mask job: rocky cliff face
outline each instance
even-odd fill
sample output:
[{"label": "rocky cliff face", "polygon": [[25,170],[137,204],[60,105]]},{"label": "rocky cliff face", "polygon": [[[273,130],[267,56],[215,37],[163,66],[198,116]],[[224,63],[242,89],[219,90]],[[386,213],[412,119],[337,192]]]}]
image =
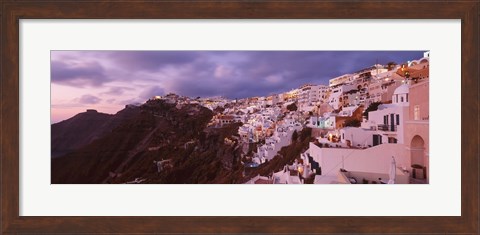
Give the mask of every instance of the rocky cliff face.
[{"label": "rocky cliff face", "polygon": [[[70,151],[64,156],[52,159],[52,183],[124,183],[137,180],[143,183],[233,183],[241,175],[240,158],[240,150],[236,136],[239,124],[234,124],[216,129],[207,128],[207,124],[214,114],[210,110],[198,105],[189,105],[177,106],[156,100],[152,100],[141,106],[130,110],[125,110],[111,116],[99,115],[80,114],[73,118],[52,126],[52,152],[66,149]],[[77,133],[83,131],[81,135]],[[55,131],[55,141],[53,135]]]}]

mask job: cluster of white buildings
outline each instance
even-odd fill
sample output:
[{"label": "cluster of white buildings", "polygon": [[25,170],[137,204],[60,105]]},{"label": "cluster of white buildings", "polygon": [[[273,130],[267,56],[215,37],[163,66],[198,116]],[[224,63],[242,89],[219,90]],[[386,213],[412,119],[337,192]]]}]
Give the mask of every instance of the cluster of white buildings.
[{"label": "cluster of white buildings", "polygon": [[[428,183],[429,156],[429,52],[425,52],[424,57],[388,69],[379,64],[352,74],[343,75],[330,80],[325,98],[313,100],[316,107],[306,126],[317,130],[316,141],[310,143],[309,147],[298,159],[293,165],[287,165],[283,169],[268,176],[258,176],[252,179],[247,183],[313,183],[322,184],[339,183],[343,184],[390,183],[402,184],[415,183]],[[367,118],[363,112],[370,104],[380,102],[375,110],[370,111]],[[358,119],[358,125],[346,126],[347,120]],[[296,96],[305,101],[306,96],[301,96],[299,91]]]}]

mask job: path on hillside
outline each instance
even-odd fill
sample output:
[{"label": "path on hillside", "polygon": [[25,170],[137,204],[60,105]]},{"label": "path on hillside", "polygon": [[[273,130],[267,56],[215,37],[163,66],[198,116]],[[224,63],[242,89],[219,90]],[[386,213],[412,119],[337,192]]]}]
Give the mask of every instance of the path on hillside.
[{"label": "path on hillside", "polygon": [[[135,156],[142,151],[146,149],[150,139],[151,139],[152,135],[158,131],[160,129],[161,125],[157,125],[157,127],[148,133],[135,147],[135,148],[129,151],[125,160],[115,169],[114,173],[120,173],[120,172],[133,158]],[[109,173],[109,175],[101,182],[105,184],[111,178]]]}]

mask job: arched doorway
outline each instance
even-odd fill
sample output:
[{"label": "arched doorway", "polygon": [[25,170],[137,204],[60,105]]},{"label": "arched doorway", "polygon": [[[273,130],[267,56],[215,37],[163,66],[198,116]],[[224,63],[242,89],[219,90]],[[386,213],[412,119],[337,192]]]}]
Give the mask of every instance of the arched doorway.
[{"label": "arched doorway", "polygon": [[413,179],[421,179],[426,180],[427,183],[428,181],[428,174],[427,169],[428,171],[426,164],[428,160],[425,156],[425,144],[424,140],[421,136],[417,135],[415,135],[412,139],[410,145],[410,149],[412,169],[412,175],[411,175]]},{"label": "arched doorway", "polygon": [[423,138],[418,135],[415,135],[412,139],[410,144],[411,162],[412,165],[417,164],[423,166],[425,166],[424,157],[425,148],[424,146],[424,142]]}]

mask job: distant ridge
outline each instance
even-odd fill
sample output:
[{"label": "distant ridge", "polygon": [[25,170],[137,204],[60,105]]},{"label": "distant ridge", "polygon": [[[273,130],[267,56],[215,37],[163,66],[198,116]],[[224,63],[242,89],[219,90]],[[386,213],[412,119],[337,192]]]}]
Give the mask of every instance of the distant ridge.
[{"label": "distant ridge", "polygon": [[100,113],[93,109],[87,109],[87,112],[80,113],[69,119],[51,125],[51,148],[52,158],[60,157],[88,144],[101,137],[115,128],[125,120],[132,117],[137,112],[139,112],[138,107],[136,111],[134,107],[130,107],[122,110],[114,115],[110,114]]}]

